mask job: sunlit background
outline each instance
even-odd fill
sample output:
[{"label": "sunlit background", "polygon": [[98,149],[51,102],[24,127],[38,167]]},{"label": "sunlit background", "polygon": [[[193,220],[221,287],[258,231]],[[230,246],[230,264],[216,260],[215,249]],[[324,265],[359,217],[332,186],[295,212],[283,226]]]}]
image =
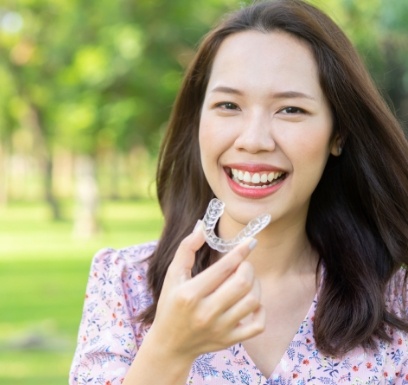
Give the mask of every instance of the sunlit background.
[{"label": "sunlit background", "polygon": [[[102,247],[121,247],[157,238],[160,233],[162,218],[155,199],[154,175],[159,142],[184,70],[190,60],[199,39],[225,11],[235,9],[249,2],[234,0],[86,0],[0,0],[0,381],[0,385],[67,385],[67,376],[74,349],[90,261],[94,253]],[[408,0],[315,0],[315,4],[327,11],[345,30],[358,47],[377,83],[407,131],[408,123]]]}]

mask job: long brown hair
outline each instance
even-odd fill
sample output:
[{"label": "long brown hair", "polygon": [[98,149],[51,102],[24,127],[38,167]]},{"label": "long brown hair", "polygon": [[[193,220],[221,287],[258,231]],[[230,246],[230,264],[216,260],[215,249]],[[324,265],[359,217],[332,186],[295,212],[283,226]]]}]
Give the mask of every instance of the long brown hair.
[{"label": "long brown hair", "polygon": [[[390,313],[385,307],[384,294],[387,283],[394,272],[408,261],[408,146],[400,126],[375,87],[362,62],[349,40],[333,21],[318,9],[300,0],[278,0],[257,3],[231,15],[204,38],[182,84],[160,152],[157,174],[157,189],[159,201],[165,218],[165,225],[157,249],[151,257],[148,279],[154,302],[141,316],[142,323],[149,324],[154,320],[157,303],[166,273],[181,240],[190,233],[198,218],[202,217],[213,194],[201,169],[198,135],[200,113],[213,61],[219,47],[228,35],[254,29],[266,33],[277,30],[286,32],[307,42],[313,51],[318,66],[321,86],[331,106],[334,122],[334,131],[342,138],[344,149],[340,157],[330,157],[322,178],[312,196],[307,220],[306,229],[311,244],[318,252],[325,267],[324,285],[321,289],[314,322],[314,333],[318,347],[325,353],[339,355],[357,346],[374,347],[376,337],[388,340],[386,325],[408,330],[407,322]],[[212,263],[207,245],[198,252],[193,273],[197,274]]]}]

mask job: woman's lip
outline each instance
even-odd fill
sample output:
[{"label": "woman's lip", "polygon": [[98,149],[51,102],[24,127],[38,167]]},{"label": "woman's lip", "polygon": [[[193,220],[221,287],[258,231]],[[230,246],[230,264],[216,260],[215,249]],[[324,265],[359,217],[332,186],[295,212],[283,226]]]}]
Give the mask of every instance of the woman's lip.
[{"label": "woman's lip", "polygon": [[246,187],[241,185],[232,179],[226,170],[225,174],[229,185],[232,191],[236,194],[243,197],[253,199],[261,199],[271,195],[281,188],[286,178],[280,179],[277,183],[267,187],[261,188]]},{"label": "woman's lip", "polygon": [[229,164],[224,166],[224,169],[228,169],[228,171],[232,169],[236,169],[253,173],[260,172],[286,172],[282,169],[271,165],[265,164],[245,164],[239,163],[241,164],[235,163],[237,164]]}]

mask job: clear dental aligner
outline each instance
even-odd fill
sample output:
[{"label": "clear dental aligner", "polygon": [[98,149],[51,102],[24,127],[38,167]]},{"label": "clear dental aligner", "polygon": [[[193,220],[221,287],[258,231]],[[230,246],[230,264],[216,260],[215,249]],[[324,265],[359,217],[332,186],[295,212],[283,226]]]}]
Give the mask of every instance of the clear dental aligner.
[{"label": "clear dental aligner", "polygon": [[229,240],[225,240],[219,237],[214,233],[214,229],[218,220],[223,213],[225,205],[224,203],[216,198],[213,198],[209,204],[206,213],[203,218],[205,238],[208,245],[213,249],[223,253],[229,252],[231,250],[236,246],[247,238],[254,236],[265,228],[270,223],[271,217],[269,214],[263,214],[255,218],[248,223],[244,229],[239,232],[237,236]]}]

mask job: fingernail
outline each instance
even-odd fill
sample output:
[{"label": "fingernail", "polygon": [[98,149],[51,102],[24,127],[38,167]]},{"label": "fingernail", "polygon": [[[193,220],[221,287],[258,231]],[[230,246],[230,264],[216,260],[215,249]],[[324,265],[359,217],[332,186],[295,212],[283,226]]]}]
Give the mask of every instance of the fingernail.
[{"label": "fingernail", "polygon": [[202,221],[199,219],[196,224],[194,228],[193,233],[197,232],[200,229],[202,229]]},{"label": "fingernail", "polygon": [[248,245],[248,248],[251,250],[253,250],[256,246],[258,242],[255,238],[252,238]]}]

